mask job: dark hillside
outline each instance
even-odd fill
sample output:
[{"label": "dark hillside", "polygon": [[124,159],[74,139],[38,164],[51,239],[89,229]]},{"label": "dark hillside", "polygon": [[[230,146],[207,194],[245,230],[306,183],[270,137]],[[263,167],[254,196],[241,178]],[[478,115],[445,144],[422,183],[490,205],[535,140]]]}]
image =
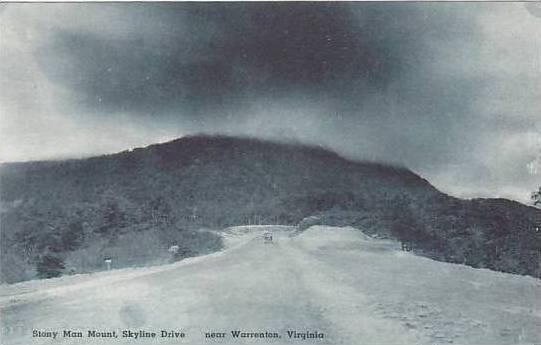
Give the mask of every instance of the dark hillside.
[{"label": "dark hillside", "polygon": [[[349,161],[323,148],[227,137],[195,136],[111,155],[79,160],[2,164],[0,173],[2,210],[2,280],[13,281],[31,278],[40,273],[34,270],[44,262],[51,263],[51,257],[59,258],[65,267],[58,267],[59,274],[70,270],[78,272],[101,269],[103,256],[114,256],[119,265],[147,264],[167,260],[167,248],[174,243],[181,245],[186,256],[213,251],[220,247],[219,239],[211,232],[197,231],[202,228],[221,228],[232,225],[260,223],[297,224],[307,217],[316,215],[317,222],[354,224],[384,236],[393,236],[412,244],[415,250],[439,259],[459,262],[523,274],[539,275],[536,256],[539,251],[539,234],[533,230],[541,221],[541,211],[505,200],[459,200],[440,193],[427,182],[407,169],[374,163]],[[133,238],[142,240],[148,244],[133,252]]]}]

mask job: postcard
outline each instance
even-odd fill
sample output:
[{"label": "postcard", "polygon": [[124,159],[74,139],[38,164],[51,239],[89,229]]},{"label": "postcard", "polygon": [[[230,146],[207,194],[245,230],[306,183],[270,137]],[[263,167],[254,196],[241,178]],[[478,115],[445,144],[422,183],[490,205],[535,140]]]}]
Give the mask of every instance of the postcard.
[{"label": "postcard", "polygon": [[224,344],[395,345],[541,345],[541,4],[535,2],[277,2],[12,2],[0,4],[0,343],[6,345]]}]

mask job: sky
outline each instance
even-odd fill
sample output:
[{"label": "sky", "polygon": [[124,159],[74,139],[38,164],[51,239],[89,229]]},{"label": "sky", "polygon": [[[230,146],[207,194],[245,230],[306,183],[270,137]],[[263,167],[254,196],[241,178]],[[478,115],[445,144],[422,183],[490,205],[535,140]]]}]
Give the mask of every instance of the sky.
[{"label": "sky", "polygon": [[192,134],[226,134],[321,145],[352,159],[379,161],[407,166],[446,193],[461,197],[504,197],[528,203],[531,192],[541,186],[541,4],[537,3],[117,3],[68,4],[0,3],[0,162],[89,157],[139,147]]}]

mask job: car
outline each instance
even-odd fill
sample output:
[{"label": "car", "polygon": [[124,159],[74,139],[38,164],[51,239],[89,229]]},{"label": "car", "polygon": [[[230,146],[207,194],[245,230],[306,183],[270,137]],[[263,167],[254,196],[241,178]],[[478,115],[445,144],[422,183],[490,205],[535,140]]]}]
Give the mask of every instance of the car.
[{"label": "car", "polygon": [[272,243],[273,241],[273,237],[271,232],[266,232],[263,234],[264,242],[267,243]]}]

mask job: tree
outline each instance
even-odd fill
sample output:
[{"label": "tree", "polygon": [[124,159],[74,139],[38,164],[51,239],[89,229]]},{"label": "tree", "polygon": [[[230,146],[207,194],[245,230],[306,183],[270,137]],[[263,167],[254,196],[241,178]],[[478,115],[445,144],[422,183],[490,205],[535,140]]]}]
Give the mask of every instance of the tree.
[{"label": "tree", "polygon": [[150,214],[150,218],[154,225],[169,225],[172,221],[171,212],[172,214],[172,208],[168,202],[162,197],[157,197],[152,200],[149,204]]},{"label": "tree", "polygon": [[60,276],[62,273],[62,271],[65,267],[63,260],[59,257],[50,254],[46,254],[38,261],[36,267],[39,278],[51,278]]},{"label": "tree", "polygon": [[401,242],[404,250],[411,250],[414,242],[417,242],[421,240],[420,223],[419,225],[410,206],[410,199],[404,195],[398,195],[388,201],[386,206],[390,222],[391,220],[391,234]]},{"label": "tree", "polygon": [[534,206],[541,206],[541,185],[538,190],[532,193],[531,198],[533,201]]},{"label": "tree", "polygon": [[102,222],[101,226],[97,229],[97,232],[102,233],[109,233],[114,230],[121,228],[125,226],[126,216],[124,211],[116,200],[108,200],[104,206],[103,211]]},{"label": "tree", "polygon": [[81,221],[72,221],[64,230],[61,236],[62,250],[74,250],[78,248],[82,244],[84,240],[84,230],[83,225]]}]

